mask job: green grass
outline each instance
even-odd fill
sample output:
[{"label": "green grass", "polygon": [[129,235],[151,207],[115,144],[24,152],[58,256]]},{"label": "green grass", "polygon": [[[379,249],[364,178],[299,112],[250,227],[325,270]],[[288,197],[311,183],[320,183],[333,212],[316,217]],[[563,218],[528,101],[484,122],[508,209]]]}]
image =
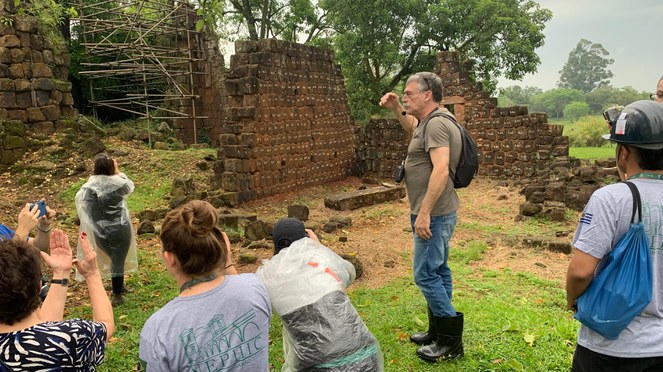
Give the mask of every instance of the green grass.
[{"label": "green grass", "polygon": [[[527,272],[516,272],[510,269],[492,270],[483,268],[479,260],[490,259],[490,249],[483,240],[470,240],[455,246],[451,253],[450,264],[454,274],[454,306],[465,314],[465,327],[464,334],[465,356],[459,360],[443,362],[442,366],[425,363],[415,355],[416,346],[408,341],[409,334],[423,330],[426,322],[426,302],[410,276],[405,276],[392,280],[380,288],[350,287],[350,296],[355,307],[380,343],[386,371],[567,371],[571,364],[578,324],[564,308],[564,292],[559,283],[544,279]],[[115,308],[116,332],[106,349],[106,360],[98,371],[132,371],[137,361],[139,337],[142,326],[149,316],[177,295],[176,284],[165,270],[158,254],[158,241],[141,237],[139,256],[141,271],[128,277],[127,286],[134,291],[127,294],[125,304]],[[270,370],[279,371],[283,363],[282,326],[279,317],[275,315],[271,323],[269,356]],[[86,304],[71,309],[65,316],[91,318],[91,307]]]},{"label": "green grass", "polygon": [[612,146],[606,146],[602,147],[570,147],[569,151],[569,155],[576,158],[581,159],[589,159],[589,160],[614,158],[615,154],[615,148]]}]

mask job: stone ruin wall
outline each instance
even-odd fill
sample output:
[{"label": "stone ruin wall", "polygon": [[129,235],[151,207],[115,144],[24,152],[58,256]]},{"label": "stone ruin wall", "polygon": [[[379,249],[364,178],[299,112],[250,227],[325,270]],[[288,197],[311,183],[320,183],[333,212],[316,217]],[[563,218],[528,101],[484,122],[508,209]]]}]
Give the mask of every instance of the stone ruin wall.
[{"label": "stone ruin wall", "polygon": [[[188,47],[187,38],[191,39],[191,49],[190,53],[193,63],[193,92],[198,98],[194,100],[196,107],[192,107],[191,100],[179,100],[178,111],[187,113],[191,118],[174,120],[174,126],[178,133],[178,137],[187,144],[207,142],[217,146],[219,136],[222,132],[222,126],[219,119],[223,117],[223,109],[226,95],[224,83],[226,72],[223,55],[219,52],[218,35],[205,27],[200,33],[192,33],[188,35],[179,35],[179,46],[185,51]],[[179,7],[179,12],[190,12],[189,17],[174,17],[177,19],[188,20],[189,24],[179,25],[181,29],[196,30],[195,23],[200,19],[192,5]],[[180,78],[188,80],[190,76],[186,75]],[[181,81],[182,85],[187,85],[188,81]],[[197,117],[194,121],[193,117]]]},{"label": "stone ruin wall", "polygon": [[[569,165],[567,160],[569,145],[568,137],[562,135],[563,126],[548,124],[546,115],[539,113],[528,114],[526,107],[520,106],[502,108],[497,106],[497,98],[491,98],[487,92],[483,90],[481,84],[472,82],[471,75],[471,66],[469,62],[461,63],[459,53],[455,52],[439,52],[434,70],[441,78],[444,88],[443,104],[453,112],[458,120],[472,135],[478,145],[480,160],[480,169],[479,174],[497,179],[514,179],[548,177],[558,165],[568,171]],[[360,136],[362,160],[362,167],[365,171],[378,177],[391,178],[395,168],[404,158],[408,140],[397,119],[372,119]]]},{"label": "stone ruin wall", "polygon": [[10,166],[27,151],[30,146],[27,134],[51,134],[58,130],[71,125],[77,116],[77,111],[73,108],[72,85],[68,80],[70,58],[66,45],[56,45],[56,41],[50,40],[42,34],[36,18],[28,15],[19,15],[13,1],[4,1],[0,13],[4,21],[0,25],[0,168]]},{"label": "stone ruin wall", "polygon": [[212,188],[220,188],[235,195],[238,202],[276,195],[346,178],[355,161],[355,145],[354,124],[349,111],[341,69],[334,63],[332,50],[268,39],[257,41],[238,41],[235,46],[236,54],[232,56],[225,84],[227,95],[223,123],[223,133],[219,137],[218,159],[215,165],[215,175],[212,180]]}]

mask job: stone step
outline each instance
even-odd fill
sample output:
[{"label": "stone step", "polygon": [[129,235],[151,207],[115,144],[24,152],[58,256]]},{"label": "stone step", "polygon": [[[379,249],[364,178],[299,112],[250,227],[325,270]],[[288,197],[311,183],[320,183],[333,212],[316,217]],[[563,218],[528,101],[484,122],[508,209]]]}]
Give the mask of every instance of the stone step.
[{"label": "stone step", "polygon": [[392,187],[382,186],[347,192],[339,194],[324,199],[325,207],[332,209],[341,211],[348,210],[352,210],[363,207],[400,199],[406,196],[406,191],[404,186],[394,186]]}]

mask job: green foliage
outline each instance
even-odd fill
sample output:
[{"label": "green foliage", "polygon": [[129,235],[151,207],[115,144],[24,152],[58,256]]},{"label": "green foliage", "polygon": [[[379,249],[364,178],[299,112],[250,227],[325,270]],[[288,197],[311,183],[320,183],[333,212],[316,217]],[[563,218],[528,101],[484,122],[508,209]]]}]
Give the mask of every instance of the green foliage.
[{"label": "green foliage", "polygon": [[649,99],[649,92],[639,92],[629,86],[621,88],[616,88],[609,86],[602,86],[586,94],[585,95],[585,99],[590,108],[590,112],[594,114],[601,114],[606,109],[614,105],[625,106],[638,100]]},{"label": "green foliage", "polygon": [[566,134],[569,137],[570,147],[600,147],[605,143],[605,139],[602,138],[602,135],[608,133],[609,130],[605,121],[601,116],[587,116],[580,119],[574,127],[569,130]]},{"label": "green foliage", "polygon": [[609,79],[614,75],[607,67],[615,61],[608,58],[609,54],[600,43],[594,43],[585,39],[581,39],[573,50],[569,54],[568,60],[560,72],[560,80],[557,85],[562,88],[576,89],[586,93],[590,92],[599,87],[609,85]]},{"label": "green foliage", "polygon": [[381,95],[394,89],[398,83],[414,72],[431,70],[436,52],[455,50],[461,52],[462,57],[474,61],[475,80],[484,82],[489,90],[498,76],[517,79],[528,73],[535,71],[540,61],[534,50],[543,44],[543,29],[552,14],[533,2],[485,0],[447,0],[432,2],[417,0],[402,1],[390,0],[359,1],[320,1],[320,6],[329,12],[329,19],[336,33],[333,39],[337,58],[343,68],[351,108],[355,118],[363,118],[377,111],[376,105]]},{"label": "green foliage", "polygon": [[563,113],[564,118],[571,120],[572,122],[578,120],[580,117],[588,115],[590,110],[589,106],[586,102],[582,102],[574,101],[565,106]]},{"label": "green foliage", "polygon": [[602,147],[570,147],[568,155],[579,159],[588,159],[590,160],[615,158],[615,148],[610,146],[604,146]]},{"label": "green foliage", "polygon": [[534,96],[530,100],[530,112],[544,112],[554,118],[558,118],[562,117],[564,108],[570,103],[576,101],[582,101],[583,94],[581,91],[572,89],[553,89]]},{"label": "green foliage", "polygon": [[[529,105],[532,97],[537,95],[543,93],[542,89],[535,87],[525,86],[527,87],[520,87],[519,85],[515,85],[500,89],[498,97],[499,106],[506,107],[516,105]],[[502,105],[502,102],[507,103]]]}]

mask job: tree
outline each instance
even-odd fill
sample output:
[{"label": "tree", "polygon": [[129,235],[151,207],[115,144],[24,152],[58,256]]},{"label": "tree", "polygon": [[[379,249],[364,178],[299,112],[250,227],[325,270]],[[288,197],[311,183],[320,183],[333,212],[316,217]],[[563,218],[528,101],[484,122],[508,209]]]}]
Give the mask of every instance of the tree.
[{"label": "tree", "polygon": [[518,85],[514,85],[499,90],[499,94],[498,99],[503,100],[507,102],[511,102],[511,105],[527,105],[530,103],[530,99],[534,96],[543,93],[542,89],[535,87],[525,86],[527,87],[521,87]]},{"label": "tree", "polygon": [[621,88],[616,88],[608,86],[604,86],[596,89],[586,94],[585,98],[590,108],[591,113],[599,114],[611,106],[618,105],[625,106],[638,100],[648,99],[650,93],[646,92],[639,92],[635,89],[629,86]]},{"label": "tree", "polygon": [[581,117],[588,115],[590,109],[588,104],[585,102],[574,101],[565,106],[563,112],[564,118],[569,119],[573,122],[577,120]]},{"label": "tree", "polygon": [[530,105],[530,112],[544,112],[554,118],[562,118],[564,108],[570,103],[576,101],[583,101],[583,94],[580,90],[566,89],[552,89],[535,96],[531,98]]},{"label": "tree", "polygon": [[543,45],[545,23],[551,19],[551,11],[542,8],[534,1],[510,0],[366,0],[361,2],[349,0],[321,0],[320,6],[328,10],[331,24],[336,33],[333,38],[338,60],[342,66],[347,81],[355,86],[348,87],[351,106],[356,117],[361,110],[365,113],[378,111],[376,104],[383,93],[392,90],[410,74],[422,70],[431,71],[436,51],[459,51],[463,58],[474,60],[475,80],[483,81],[485,89],[492,90],[495,86],[496,78],[503,75],[510,79],[520,79],[527,73],[534,72],[541,61],[534,50]]},{"label": "tree", "polygon": [[[326,11],[318,7],[310,0],[199,0],[200,10],[207,25],[214,28],[217,33],[223,37],[230,39],[247,35],[249,40],[256,40],[270,38],[276,38],[292,42],[309,43],[329,30],[329,26],[326,20]],[[203,25],[198,23],[199,29]]]},{"label": "tree", "polygon": [[597,88],[609,85],[609,79],[614,75],[607,67],[615,61],[606,57],[610,55],[600,43],[594,43],[585,39],[581,39],[573,50],[569,54],[568,60],[560,72],[560,80],[557,86],[561,88],[576,89],[586,93],[590,92]]}]

